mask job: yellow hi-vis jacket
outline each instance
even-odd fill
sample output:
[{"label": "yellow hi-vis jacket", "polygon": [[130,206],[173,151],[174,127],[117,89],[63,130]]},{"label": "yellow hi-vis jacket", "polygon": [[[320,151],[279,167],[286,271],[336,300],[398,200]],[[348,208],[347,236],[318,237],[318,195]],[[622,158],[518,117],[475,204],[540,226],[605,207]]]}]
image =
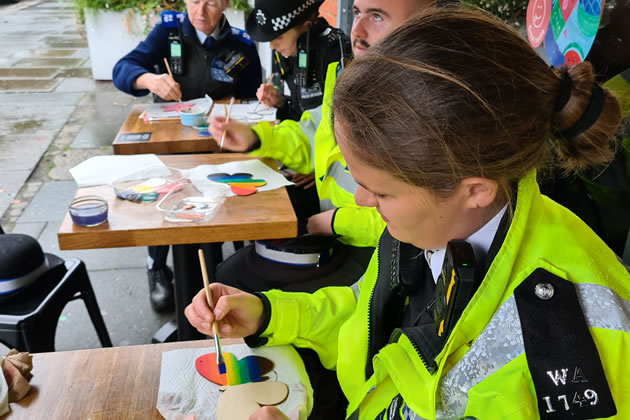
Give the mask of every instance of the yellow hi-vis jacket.
[{"label": "yellow hi-vis jacket", "polygon": [[[261,336],[268,338],[267,345],[291,344],[314,349],[325,367],[336,370],[341,387],[349,401],[348,416],[355,418],[450,419],[471,416],[480,419],[534,419],[539,417],[538,404],[544,396],[536,395],[526,357],[520,320],[513,290],[539,268],[573,284],[590,333],[596,347],[617,411],[617,418],[630,418],[630,372],[628,367],[630,352],[630,275],[611,250],[574,214],[541,194],[532,171],[519,182],[515,212],[504,240],[476,293],[469,302],[435,360],[433,373],[429,372],[407,334],[391,335],[389,344],[370,350],[370,336],[374,321],[389,314],[371,312],[377,281],[389,281],[391,273],[390,267],[379,267],[380,255],[392,254],[392,249],[381,249],[382,239],[364,275],[354,287],[325,287],[312,294],[265,291],[271,307],[270,322]],[[404,401],[392,412],[386,412],[397,395]],[[549,400],[555,410],[562,410],[564,401]],[[366,378],[366,365],[371,362],[374,372]],[[567,404],[576,404],[569,395]],[[369,361],[368,354],[376,354]]]},{"label": "yellow hi-vis jacket", "polygon": [[255,125],[253,129],[260,139],[261,147],[251,152],[253,155],[273,158],[299,173],[310,173],[314,171],[321,212],[337,208],[333,222],[333,231],[340,236],[339,240],[345,244],[358,247],[375,247],[381,234],[385,228],[385,224],[375,208],[360,207],[356,204],[353,196],[357,186],[349,171],[335,139],[330,118],[330,107],[336,79],[338,62],[328,65],[322,106],[304,112],[299,122],[287,120],[275,125],[264,122]]}]

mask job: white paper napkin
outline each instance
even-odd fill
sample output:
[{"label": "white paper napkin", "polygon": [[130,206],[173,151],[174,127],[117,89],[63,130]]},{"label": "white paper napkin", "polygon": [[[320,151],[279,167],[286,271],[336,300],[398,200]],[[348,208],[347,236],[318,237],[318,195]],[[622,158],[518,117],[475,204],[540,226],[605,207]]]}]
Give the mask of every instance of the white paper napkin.
[{"label": "white paper napkin", "polygon": [[[197,357],[214,351],[214,347],[195,349],[184,349],[166,352],[162,354],[161,372],[157,403],[157,408],[166,420],[180,420],[191,414],[196,414],[196,420],[215,420],[216,409],[220,395],[219,386],[200,375],[195,368],[195,361]],[[266,375],[269,379],[285,383],[290,390],[287,399],[277,407],[286,415],[296,415],[300,407],[306,408],[306,413],[310,413],[313,405],[313,392],[301,358],[292,346],[277,346],[257,348],[253,349],[244,344],[224,346],[223,351],[232,353],[239,359],[249,355],[256,355],[266,357],[274,362],[274,370]]]},{"label": "white paper napkin", "polygon": [[138,173],[139,179],[164,176],[168,176],[171,172],[161,160],[154,154],[139,154],[137,155],[114,155],[98,156],[92,157],[71,168],[70,172],[79,187],[84,187],[109,184],[114,180],[127,176],[134,173]]}]

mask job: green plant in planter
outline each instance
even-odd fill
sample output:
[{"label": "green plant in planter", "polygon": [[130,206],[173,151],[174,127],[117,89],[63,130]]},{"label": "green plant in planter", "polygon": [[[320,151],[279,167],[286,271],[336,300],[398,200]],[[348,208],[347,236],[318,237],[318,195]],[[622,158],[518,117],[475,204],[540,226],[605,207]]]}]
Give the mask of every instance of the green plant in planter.
[{"label": "green plant in planter", "polygon": [[530,0],[464,0],[464,2],[478,7],[492,14],[502,20],[506,23],[517,28],[521,26],[525,22],[527,7]]},{"label": "green plant in planter", "polygon": [[[185,11],[186,7],[185,0],[73,0],[73,6],[78,20],[81,24],[85,23],[84,9],[120,11],[130,10],[126,17],[125,24],[129,32],[140,32],[134,28],[132,23],[135,17],[135,13],[139,13],[142,17],[143,21],[143,27],[141,31],[147,34],[152,27],[149,16],[152,12],[159,13],[166,10]],[[244,12],[246,17],[251,11],[251,7],[247,0],[231,0],[231,7],[236,10],[240,10]]]},{"label": "green plant in planter", "polygon": [[185,0],[73,0],[73,6],[78,20],[81,24],[85,24],[85,17],[84,13],[85,9],[89,9],[95,12],[99,10],[119,11],[130,10],[126,17],[125,24],[129,32],[139,32],[134,28],[132,23],[135,19],[135,13],[139,13],[142,17],[143,21],[143,27],[140,32],[147,33],[151,29],[152,23],[149,19],[149,15],[153,12],[158,13],[165,10],[170,10],[183,11],[186,9]]},{"label": "green plant in planter", "polygon": [[231,0],[231,4],[233,9],[243,11],[246,19],[252,10],[252,8],[249,3],[248,0]]}]

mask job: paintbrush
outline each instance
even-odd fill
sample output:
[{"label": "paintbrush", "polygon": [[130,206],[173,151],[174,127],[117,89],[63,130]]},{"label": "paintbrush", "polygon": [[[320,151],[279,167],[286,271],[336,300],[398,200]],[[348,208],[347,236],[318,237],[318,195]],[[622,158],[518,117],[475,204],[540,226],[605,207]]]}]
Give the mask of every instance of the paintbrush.
[{"label": "paintbrush", "polygon": [[[167,71],[170,77],[174,80],[175,80],[171,71],[168,61],[166,57],[164,57],[164,62],[166,66]],[[178,100],[181,105],[181,96]]]},{"label": "paintbrush", "polygon": [[[267,85],[271,84],[271,82],[274,76],[273,72],[268,78],[266,83]],[[258,100],[255,107],[254,108],[252,112],[253,113],[255,113],[257,111],[258,107],[261,103],[260,104],[260,100]]]},{"label": "paintbrush", "polygon": [[226,115],[227,113],[226,122],[226,126],[220,141],[220,148],[219,152],[222,152],[223,147],[226,133],[227,131],[227,124],[229,124],[232,107],[232,106],[234,102],[234,98],[233,96],[230,100],[229,107],[227,110]]},{"label": "paintbrush", "polygon": [[[218,326],[216,322],[217,321],[213,321],[212,326],[214,337],[216,352],[216,361],[219,373],[224,375],[226,372],[226,368],[223,355],[219,336],[218,331]],[[209,283],[203,250],[199,249],[198,251],[203,281],[204,283],[204,288],[207,300],[208,305],[212,311],[214,307],[212,300],[211,291]]]}]

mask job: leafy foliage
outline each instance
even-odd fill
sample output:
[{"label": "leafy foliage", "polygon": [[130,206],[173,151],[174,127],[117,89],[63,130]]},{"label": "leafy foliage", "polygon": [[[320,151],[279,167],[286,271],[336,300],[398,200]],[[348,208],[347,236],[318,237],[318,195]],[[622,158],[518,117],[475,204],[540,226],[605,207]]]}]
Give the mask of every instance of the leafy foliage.
[{"label": "leafy foliage", "polygon": [[494,15],[508,24],[518,28],[525,22],[528,0],[464,0],[464,2],[478,7]]},{"label": "leafy foliage", "polygon": [[231,7],[236,10],[240,10],[244,12],[245,18],[251,13],[252,9],[248,1],[249,0],[231,0]]},{"label": "leafy foliage", "polygon": [[[146,24],[145,33],[148,29],[149,23],[148,15],[153,12],[159,13],[166,10],[185,11],[186,7],[185,0],[73,0],[73,6],[80,23],[84,23],[85,19],[84,14],[84,9],[100,10],[104,9],[114,11],[132,10],[132,13],[140,13],[143,17]],[[246,17],[251,12],[251,8],[247,0],[231,0],[231,7],[236,10],[244,11]]]},{"label": "leafy foliage", "polygon": [[165,10],[171,10],[184,11],[186,7],[184,0],[73,0],[73,6],[78,13],[80,13],[85,9],[91,9],[100,10],[104,9],[114,11],[120,11],[130,9],[141,13],[146,14],[154,10],[158,12]]}]

